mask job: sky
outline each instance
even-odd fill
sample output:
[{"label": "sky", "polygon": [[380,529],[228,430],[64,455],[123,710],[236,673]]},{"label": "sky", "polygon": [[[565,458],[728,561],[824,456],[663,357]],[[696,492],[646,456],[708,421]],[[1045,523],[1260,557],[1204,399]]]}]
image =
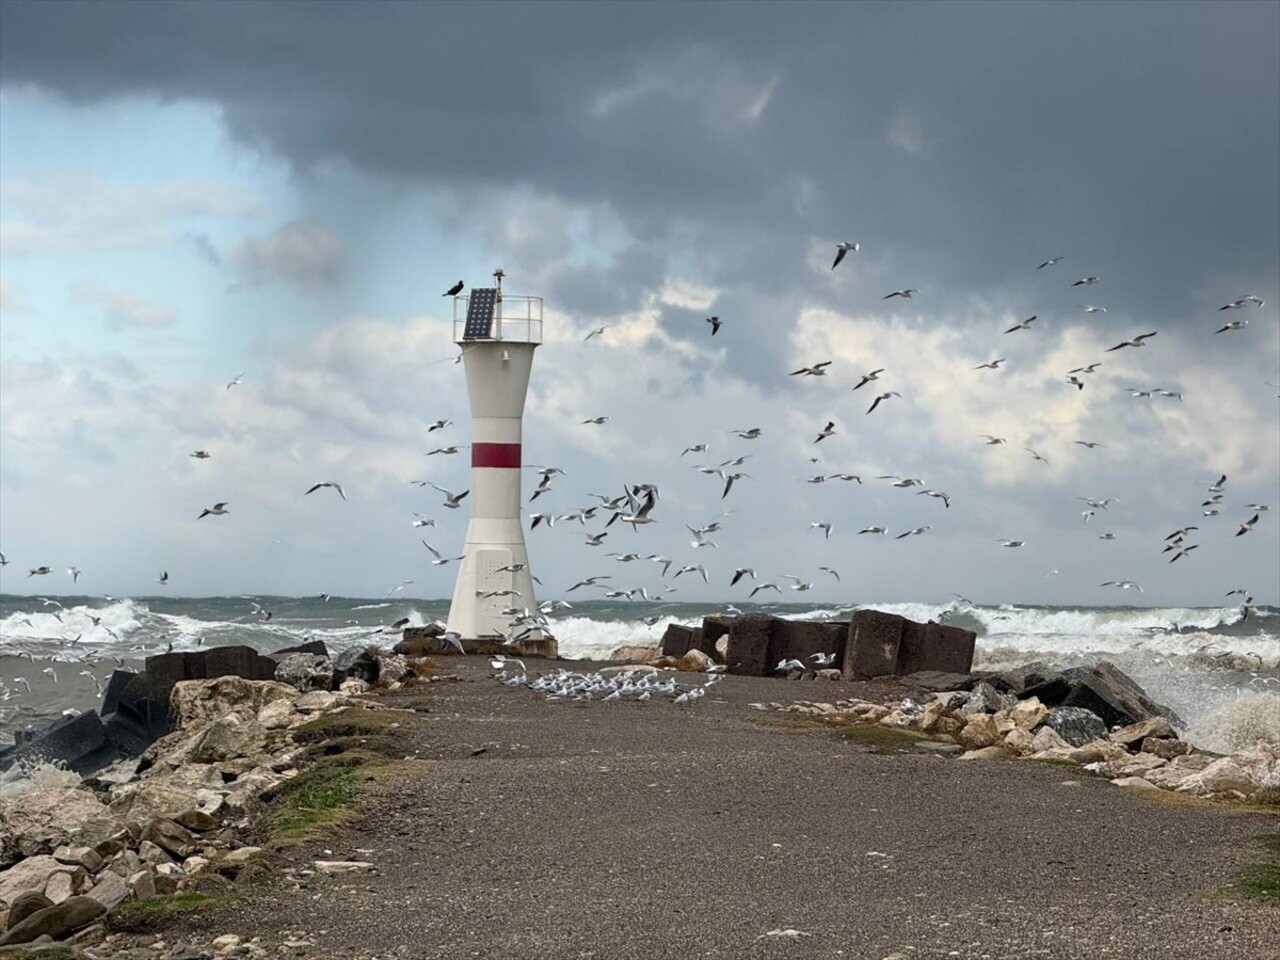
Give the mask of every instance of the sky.
[{"label": "sky", "polygon": [[[614,587],[663,588],[657,564],[617,562],[606,553],[662,554],[709,570],[674,580],[676,601],[743,599],[751,582],[727,586],[738,565],[783,586],[783,599],[847,603],[968,597],[983,603],[1220,605],[1231,588],[1280,602],[1280,399],[1280,252],[1280,3],[613,4],[7,2],[0,6],[0,542],[0,592],[154,594],[163,569],[175,594],[381,595],[407,578],[416,597],[449,597],[456,566],[431,566],[421,537],[454,556],[467,520],[417,479],[466,490],[469,458],[426,453],[469,440],[467,399],[445,291],[458,279],[483,287],[501,266],[509,293],[543,296],[546,320],[525,414],[524,461],[566,471],[531,509],[567,513],[635,482],[658,485],[657,522],[634,532],[616,523],[599,549],[584,541],[603,524],[566,522],[525,534],[546,599],[587,574],[612,574]],[[719,477],[691,469],[750,454],[728,496]],[[1171,565],[1164,537],[1190,524],[1197,549]],[[880,475],[917,478],[951,502],[894,487]],[[713,547],[693,548],[689,529],[720,519]],[[1219,475],[1227,475],[1218,517],[1201,512]],[[320,480],[341,482],[349,498],[303,492]],[[1273,505],[1244,536],[1235,535],[1258,503]],[[1085,523],[1083,498],[1115,499]],[[1079,390],[1066,371],[1100,361]],[[1136,580],[1144,594],[1099,586],[1103,580]],[[861,245],[832,270],[837,241]],[[1155,330],[1143,349],[1107,349]],[[826,376],[788,375],[827,360]],[[1266,304],[1219,309],[1247,294]],[[196,518],[225,499],[227,516]],[[784,573],[814,586],[793,594]],[[878,391],[899,393],[866,413]]]}]

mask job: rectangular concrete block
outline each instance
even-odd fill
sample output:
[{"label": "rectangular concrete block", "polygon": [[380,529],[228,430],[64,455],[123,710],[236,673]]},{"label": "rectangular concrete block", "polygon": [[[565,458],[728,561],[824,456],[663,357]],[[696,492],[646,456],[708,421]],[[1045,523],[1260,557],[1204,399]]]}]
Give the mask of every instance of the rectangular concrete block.
[{"label": "rectangular concrete block", "polygon": [[849,628],[847,645],[842,668],[845,677],[865,679],[877,676],[892,675],[897,673],[898,656],[903,634],[903,626],[907,621],[898,616],[871,610],[859,610],[855,614]]},{"label": "rectangular concrete block", "polygon": [[681,657],[691,648],[698,649],[701,641],[701,633],[700,629],[674,623],[668,625],[661,642],[661,652],[662,656]]},{"label": "rectangular concrete block", "polygon": [[769,663],[769,646],[775,618],[766,614],[747,614],[738,617],[733,621],[729,631],[726,661],[729,673],[750,676],[764,676],[769,674],[774,663]]},{"label": "rectangular concrete block", "polygon": [[[718,645],[722,639],[728,637],[733,621],[733,617],[715,616],[704,618],[701,627],[701,638],[700,649],[719,663],[725,663],[725,658]],[[727,638],[725,642],[727,650]]]}]

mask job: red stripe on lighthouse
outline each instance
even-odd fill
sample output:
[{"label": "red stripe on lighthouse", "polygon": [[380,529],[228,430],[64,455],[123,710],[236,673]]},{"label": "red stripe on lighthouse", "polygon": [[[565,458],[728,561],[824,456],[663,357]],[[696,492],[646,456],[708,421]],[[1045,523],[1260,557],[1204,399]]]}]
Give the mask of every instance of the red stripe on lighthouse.
[{"label": "red stripe on lighthouse", "polygon": [[519,468],[521,464],[521,443],[473,443],[472,448],[472,467],[507,468]]}]

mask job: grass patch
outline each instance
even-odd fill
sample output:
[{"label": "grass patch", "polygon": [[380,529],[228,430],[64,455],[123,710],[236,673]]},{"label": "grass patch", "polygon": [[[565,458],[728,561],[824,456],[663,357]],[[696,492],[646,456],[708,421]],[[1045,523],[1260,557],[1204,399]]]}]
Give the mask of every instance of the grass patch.
[{"label": "grass patch", "polygon": [[358,782],[360,777],[355,764],[343,763],[316,765],[282,784],[276,794],[283,802],[282,809],[275,815],[271,838],[278,843],[290,844],[306,840],[319,828],[345,821],[351,817],[350,809],[358,800],[360,793]]},{"label": "grass patch", "polygon": [[15,958],[15,960],[68,960],[74,956],[71,948],[60,946],[47,946],[23,949],[19,948],[6,948],[0,955],[6,958]]},{"label": "grass patch", "polygon": [[166,897],[157,897],[145,900],[133,900],[125,901],[113,908],[113,914],[120,915],[172,916],[235,903],[235,898],[224,895],[213,895],[196,892],[185,892]]},{"label": "grass patch", "polygon": [[299,743],[314,743],[333,738],[370,736],[385,734],[402,723],[407,715],[401,712],[382,710],[372,710],[353,707],[315,718],[293,729],[293,739]]},{"label": "grass patch", "polygon": [[933,739],[929,736],[900,728],[884,726],[877,724],[857,724],[838,727],[835,732],[843,740],[854,743],[880,755],[891,755],[906,752],[914,752],[915,745],[921,741]]},{"label": "grass patch", "polygon": [[1260,838],[1267,854],[1263,860],[1246,868],[1244,875],[1235,885],[1235,890],[1240,894],[1251,899],[1265,900],[1275,905],[1280,905],[1280,834],[1273,834]]}]

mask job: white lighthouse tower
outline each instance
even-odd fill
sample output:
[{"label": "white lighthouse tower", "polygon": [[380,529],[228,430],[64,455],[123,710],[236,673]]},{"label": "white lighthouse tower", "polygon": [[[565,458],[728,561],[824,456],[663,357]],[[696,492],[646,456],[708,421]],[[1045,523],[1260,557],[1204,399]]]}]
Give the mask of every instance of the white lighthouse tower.
[{"label": "white lighthouse tower", "polygon": [[[520,633],[524,628],[512,629],[512,616],[501,613],[506,608],[537,610],[521,519],[522,417],[535,349],[542,341],[542,298],[515,297],[502,293],[503,271],[496,270],[494,288],[476,288],[454,300],[454,338],[462,352],[472,418],[470,513],[463,552],[446,628],[460,636],[467,652],[484,653],[500,649],[500,634]],[[554,641],[543,641],[540,631],[514,648],[523,653],[555,654]]]}]

